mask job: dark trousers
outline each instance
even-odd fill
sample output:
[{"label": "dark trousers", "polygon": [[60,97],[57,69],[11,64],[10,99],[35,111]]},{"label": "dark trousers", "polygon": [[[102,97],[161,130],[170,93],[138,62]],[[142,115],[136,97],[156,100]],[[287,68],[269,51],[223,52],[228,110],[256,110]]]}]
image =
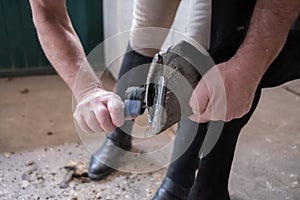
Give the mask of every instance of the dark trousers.
[{"label": "dark trousers", "polygon": [[[235,119],[225,123],[218,141],[210,153],[200,160],[198,154],[206,134],[208,123],[200,124],[196,136],[193,136],[193,141],[189,147],[181,157],[172,162],[166,175],[170,177],[176,182],[180,183],[186,187],[192,187],[188,198],[192,200],[200,199],[204,200],[213,199],[221,200],[226,199],[230,199],[228,192],[228,181],[236,145],[241,129],[246,125],[256,108],[259,101],[262,88],[278,86],[286,82],[300,78],[300,31],[295,30],[291,30],[284,47],[279,55],[265,73],[257,89],[256,95],[250,111],[246,115],[239,119]],[[224,1],[220,0],[213,0],[212,28],[210,53],[215,62],[218,63],[225,61],[231,58],[237,50],[243,40],[247,30],[252,12],[255,4],[255,0],[247,0],[243,1],[235,0]],[[182,144],[182,142],[188,138],[190,133],[187,131],[181,133],[179,129],[175,140],[174,153],[176,155],[176,148]],[[197,169],[199,170],[195,181],[194,176]],[[194,123],[192,121],[183,123]],[[213,124],[219,122],[209,122]]]}]

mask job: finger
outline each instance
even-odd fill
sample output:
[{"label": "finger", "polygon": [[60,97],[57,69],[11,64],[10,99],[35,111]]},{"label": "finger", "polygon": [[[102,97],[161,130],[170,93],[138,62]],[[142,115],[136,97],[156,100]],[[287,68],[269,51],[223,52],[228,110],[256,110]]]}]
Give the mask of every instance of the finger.
[{"label": "finger", "polygon": [[114,125],[118,127],[122,126],[124,123],[124,105],[120,98],[116,97],[112,97],[108,103],[107,107],[110,114],[111,119]]},{"label": "finger", "polygon": [[192,114],[194,115],[189,116],[189,120],[190,119],[193,121],[200,123],[205,123],[211,121],[211,108],[210,103],[209,103],[204,112],[200,113],[199,112],[197,113]]},{"label": "finger", "polygon": [[205,111],[210,99],[209,94],[208,88],[207,87],[204,81],[201,80],[196,87],[193,92],[191,96],[190,101],[189,103],[194,113],[200,113],[200,114],[204,112]]},{"label": "finger", "polygon": [[205,123],[211,121],[211,117],[210,110],[208,107],[205,111],[206,112],[204,112],[200,114],[201,113],[196,113],[188,117],[190,119],[193,121],[200,123]]},{"label": "finger", "polygon": [[211,119],[211,115],[209,111],[207,109],[205,112],[199,115],[199,121],[197,122],[201,123],[205,123],[210,121],[214,121]]},{"label": "finger", "polygon": [[190,115],[188,118],[193,121],[199,123],[200,119],[200,114],[193,114],[194,115]]},{"label": "finger", "polygon": [[95,110],[95,114],[98,121],[105,132],[110,132],[115,130],[116,126],[113,125],[109,112],[105,106],[100,106]]},{"label": "finger", "polygon": [[85,120],[83,116],[80,116],[77,120],[76,118],[77,123],[81,130],[85,132],[85,133],[89,133],[91,134],[95,132],[88,126],[88,125]]},{"label": "finger", "polygon": [[205,115],[203,116],[199,114],[195,114],[188,117],[188,118],[193,121],[199,123],[206,123],[210,121],[211,121],[209,116]]},{"label": "finger", "polygon": [[217,98],[211,99],[207,106],[206,110],[202,113],[201,112],[201,117],[200,121],[202,122],[209,121],[224,121],[226,122],[231,120],[227,119],[228,115],[226,115],[227,108],[225,103],[223,102],[222,98],[218,98],[219,96]]},{"label": "finger", "polygon": [[104,131],[98,121],[96,117],[94,112],[89,112],[85,117],[86,120],[85,120],[90,129],[92,129],[94,133],[99,133],[104,132]]}]

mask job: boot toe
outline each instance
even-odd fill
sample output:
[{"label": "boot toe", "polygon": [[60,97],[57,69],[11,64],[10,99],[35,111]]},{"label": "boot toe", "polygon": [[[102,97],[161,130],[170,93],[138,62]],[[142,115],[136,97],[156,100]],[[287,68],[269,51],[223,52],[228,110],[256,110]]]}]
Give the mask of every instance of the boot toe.
[{"label": "boot toe", "polygon": [[114,169],[106,165],[101,162],[96,158],[93,156],[92,155],[88,171],[88,177],[93,180],[100,180],[104,178],[110,174],[114,171]]},{"label": "boot toe", "polygon": [[112,138],[111,140],[108,136],[105,141],[101,148],[94,153],[91,157],[90,164],[89,162],[88,176],[93,180],[100,180],[104,178],[113,172],[118,167],[120,158],[121,158],[124,152],[121,150],[129,150],[131,147],[131,139],[129,138],[124,139],[120,141],[119,140],[115,141]]},{"label": "boot toe", "polygon": [[177,184],[170,179],[171,178],[166,177],[163,181],[161,185],[157,191],[155,195],[152,199],[153,200],[186,200],[188,195],[188,189],[185,188]]}]

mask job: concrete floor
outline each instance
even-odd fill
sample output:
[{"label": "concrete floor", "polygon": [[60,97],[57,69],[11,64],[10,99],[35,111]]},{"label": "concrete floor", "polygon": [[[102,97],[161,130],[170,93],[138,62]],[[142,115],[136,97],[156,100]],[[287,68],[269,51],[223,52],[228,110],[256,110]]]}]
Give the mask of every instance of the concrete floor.
[{"label": "concrete floor", "polygon": [[[154,172],[140,174],[117,172],[105,180],[98,182],[91,181],[84,177],[72,180],[67,188],[60,188],[59,186],[67,172],[64,167],[71,160],[78,162],[88,163],[90,155],[82,144],[75,130],[72,116],[71,93],[58,76],[48,76],[0,79],[0,89],[1,93],[0,104],[0,200],[23,199],[129,199],[139,200],[148,199],[154,194],[165,173],[165,168]],[[272,200],[281,199],[300,200],[300,81],[295,81],[277,88],[264,90],[258,108],[250,122],[243,130],[239,140],[230,180],[230,192],[233,200],[268,199]],[[114,85],[109,81],[107,85]]]}]

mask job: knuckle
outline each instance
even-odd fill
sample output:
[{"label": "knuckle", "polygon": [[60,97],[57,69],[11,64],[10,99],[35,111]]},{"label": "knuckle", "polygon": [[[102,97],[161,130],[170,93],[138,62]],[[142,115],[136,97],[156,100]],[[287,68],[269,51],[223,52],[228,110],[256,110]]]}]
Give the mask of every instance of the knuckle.
[{"label": "knuckle", "polygon": [[190,107],[194,110],[198,110],[198,103],[191,99],[189,102]]},{"label": "knuckle", "polygon": [[109,114],[108,116],[108,111],[104,109],[102,110],[100,110],[102,111],[98,113],[97,120],[99,121],[100,125],[101,126],[103,130],[108,131],[112,130],[114,126],[113,125],[111,121]]},{"label": "knuckle", "polygon": [[122,102],[118,101],[114,102],[113,102],[109,104],[108,103],[108,108],[111,112],[116,113],[118,113],[123,112],[124,108],[124,104]]},{"label": "knuckle", "polygon": [[99,107],[96,111],[96,116],[98,117],[102,117],[102,116],[106,117],[108,115],[108,111],[106,107]]}]

